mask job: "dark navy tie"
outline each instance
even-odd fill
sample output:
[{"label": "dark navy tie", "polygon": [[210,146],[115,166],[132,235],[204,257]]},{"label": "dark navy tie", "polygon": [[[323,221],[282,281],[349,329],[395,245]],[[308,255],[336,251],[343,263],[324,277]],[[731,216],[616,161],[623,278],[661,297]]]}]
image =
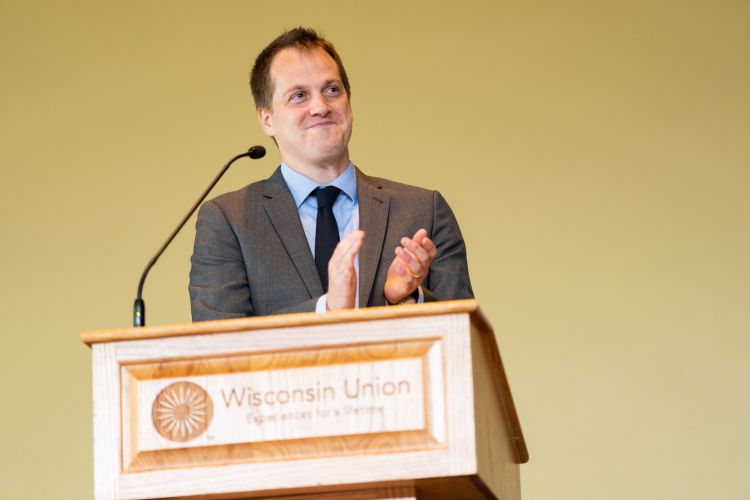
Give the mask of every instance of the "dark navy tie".
[{"label": "dark navy tie", "polygon": [[316,223],[315,254],[315,259],[316,265],[324,291],[328,291],[328,263],[336,246],[339,242],[339,235],[338,226],[333,212],[332,207],[341,190],[333,186],[327,186],[313,191],[318,203],[318,209]]}]

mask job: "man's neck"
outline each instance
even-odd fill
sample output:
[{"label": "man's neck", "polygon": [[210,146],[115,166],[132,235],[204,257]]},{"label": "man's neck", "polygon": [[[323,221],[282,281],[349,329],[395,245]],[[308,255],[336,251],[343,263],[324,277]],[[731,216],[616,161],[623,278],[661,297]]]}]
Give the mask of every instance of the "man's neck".
[{"label": "man's neck", "polygon": [[341,175],[346,169],[350,162],[348,152],[346,155],[335,160],[311,163],[297,160],[298,159],[287,159],[282,157],[282,161],[290,168],[314,181],[320,185],[327,185]]}]

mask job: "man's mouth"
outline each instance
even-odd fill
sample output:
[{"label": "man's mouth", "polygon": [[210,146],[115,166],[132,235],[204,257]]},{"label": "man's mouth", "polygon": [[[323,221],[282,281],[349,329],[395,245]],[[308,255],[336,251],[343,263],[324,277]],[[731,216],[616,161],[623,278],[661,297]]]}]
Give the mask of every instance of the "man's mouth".
[{"label": "man's mouth", "polygon": [[326,120],[327,121],[322,121],[311,124],[308,128],[319,128],[336,125],[334,121]]}]

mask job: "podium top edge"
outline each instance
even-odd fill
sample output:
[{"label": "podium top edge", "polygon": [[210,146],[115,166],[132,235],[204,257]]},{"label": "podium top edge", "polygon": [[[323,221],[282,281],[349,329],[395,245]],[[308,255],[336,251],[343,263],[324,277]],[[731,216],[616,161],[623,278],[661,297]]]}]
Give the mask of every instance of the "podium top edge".
[{"label": "podium top edge", "polygon": [[475,299],[466,299],[418,304],[343,310],[320,313],[316,312],[231,319],[190,323],[180,323],[154,326],[121,328],[102,330],[84,331],[79,338],[88,345],[99,343],[152,339],[194,335],[292,327],[365,321],[463,313],[469,313],[486,328],[490,329],[489,324],[481,312]]}]

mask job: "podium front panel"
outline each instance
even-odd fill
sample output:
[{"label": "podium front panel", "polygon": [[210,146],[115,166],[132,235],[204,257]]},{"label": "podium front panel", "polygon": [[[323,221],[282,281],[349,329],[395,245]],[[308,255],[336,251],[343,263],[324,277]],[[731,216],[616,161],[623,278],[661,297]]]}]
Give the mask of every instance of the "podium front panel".
[{"label": "podium front panel", "polygon": [[472,475],[476,469],[470,323],[469,314],[445,314],[437,316],[411,317],[272,328],[135,340],[123,340],[94,344],[96,490],[97,498],[153,498],[244,494],[249,497],[300,492],[319,492],[357,485],[396,484],[420,479]]}]

